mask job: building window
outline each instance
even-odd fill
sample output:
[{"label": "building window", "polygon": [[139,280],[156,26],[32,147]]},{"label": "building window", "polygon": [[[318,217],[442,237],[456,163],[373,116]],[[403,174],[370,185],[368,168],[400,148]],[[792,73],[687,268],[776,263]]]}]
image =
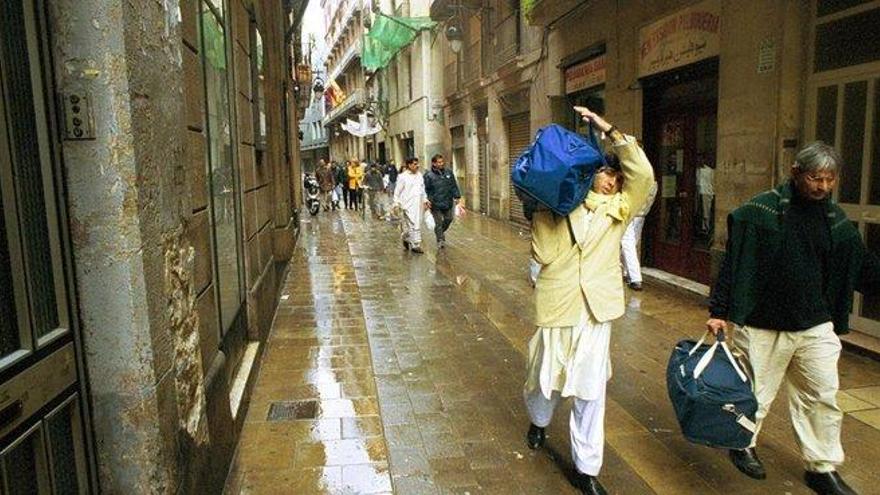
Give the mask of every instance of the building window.
[{"label": "building window", "polygon": [[407,82],[408,80],[407,88],[407,92],[408,98],[407,103],[412,102],[413,98],[414,77],[413,56],[413,49],[411,46],[407,51],[405,57],[406,62]]},{"label": "building window", "polygon": [[225,23],[226,19],[223,0],[203,0],[201,4],[201,27],[200,50],[204,67],[208,148],[208,171],[210,180],[215,262],[215,281],[219,304],[221,332],[225,333],[232,325],[237,316],[242,300],[239,251],[237,187],[233,161],[233,132],[230,114],[230,87]]},{"label": "building window", "polygon": [[[569,96],[569,101],[571,101],[573,106],[584,106],[601,115],[605,115],[605,95],[604,84],[602,86],[581,91],[573,94]],[[577,132],[583,135],[587,135],[589,131],[588,123],[583,120],[572,108],[570,114],[572,128]]]},{"label": "building window", "polygon": [[66,293],[53,185],[55,163],[48,137],[51,131],[43,88],[34,85],[32,75],[43,70],[38,44],[34,39],[23,2],[13,1],[0,6],[0,15],[4,21],[0,27],[0,61],[2,65],[0,76],[0,369],[5,369],[61,335],[69,334]]},{"label": "building window", "polygon": [[819,72],[853,66],[880,60],[880,38],[877,34],[877,27],[880,23],[880,7],[840,18],[835,17],[825,23],[821,17],[817,20],[814,49],[814,71]]},{"label": "building window", "polygon": [[266,124],[265,81],[265,57],[263,41],[255,19],[251,18],[251,38],[253,50],[251,56],[251,68],[253,99],[253,107],[255,138],[255,145],[258,151],[258,165],[262,162],[262,151],[265,150],[267,132]]}]

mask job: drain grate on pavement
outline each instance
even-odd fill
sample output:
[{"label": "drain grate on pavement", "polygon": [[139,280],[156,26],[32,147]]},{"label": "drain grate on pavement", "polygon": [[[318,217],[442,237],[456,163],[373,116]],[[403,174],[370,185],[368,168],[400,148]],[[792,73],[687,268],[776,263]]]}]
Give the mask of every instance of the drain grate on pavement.
[{"label": "drain grate on pavement", "polygon": [[305,401],[295,401],[275,402],[271,403],[267,417],[267,421],[288,421],[302,419],[315,419],[318,414],[318,401],[314,400],[309,400]]}]

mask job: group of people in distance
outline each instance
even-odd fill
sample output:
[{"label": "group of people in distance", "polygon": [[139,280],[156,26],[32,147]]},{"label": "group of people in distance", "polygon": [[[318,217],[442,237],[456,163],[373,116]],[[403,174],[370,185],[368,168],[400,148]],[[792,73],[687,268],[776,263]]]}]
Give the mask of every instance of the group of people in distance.
[{"label": "group of people in distance", "polygon": [[[431,168],[423,174],[417,157],[408,157],[403,167],[398,170],[393,161],[384,166],[374,163],[367,166],[360,160],[348,160],[344,166],[321,159],[316,174],[321,196],[321,201],[324,211],[340,209],[339,202],[341,198],[346,209],[358,210],[368,205],[374,217],[387,219],[398,218],[401,231],[401,241],[404,249],[419,254],[424,252],[422,248],[421,229],[425,212],[430,213],[438,248],[443,249],[446,245],[445,234],[456,216],[463,213],[460,190],[453,171],[447,168],[443,154],[436,154],[431,157]],[[386,206],[389,196],[392,204],[390,211]]]}]

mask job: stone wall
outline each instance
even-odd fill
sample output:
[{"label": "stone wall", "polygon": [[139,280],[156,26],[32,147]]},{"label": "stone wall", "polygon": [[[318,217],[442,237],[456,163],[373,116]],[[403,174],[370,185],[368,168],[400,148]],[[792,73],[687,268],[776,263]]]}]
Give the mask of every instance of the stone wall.
[{"label": "stone wall", "polygon": [[[233,149],[240,198],[242,258],[246,296],[242,306],[243,324],[223,332],[218,321],[210,184],[206,146],[204,75],[199,47],[199,1],[50,0],[49,7],[57,90],[90,97],[97,139],[62,143],[77,285],[101,490],[107,493],[220,493],[247,405],[248,391],[235,418],[230,407],[230,390],[246,344],[265,340],[295,240],[293,204],[297,204],[298,170],[290,164],[298,158],[295,105],[283,105],[291,97],[281,1],[229,0],[228,26],[233,84],[229,110],[238,140]],[[254,137],[250,34],[251,18],[260,26],[266,51],[266,105],[268,136],[263,156],[258,161]],[[284,134],[285,119],[292,119],[293,139]]]}]

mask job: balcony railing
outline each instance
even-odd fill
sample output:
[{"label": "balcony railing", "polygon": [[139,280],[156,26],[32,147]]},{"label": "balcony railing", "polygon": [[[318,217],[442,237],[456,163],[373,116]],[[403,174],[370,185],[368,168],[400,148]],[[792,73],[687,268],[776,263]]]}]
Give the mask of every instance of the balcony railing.
[{"label": "balcony railing", "polygon": [[494,65],[494,69],[497,69],[517,56],[519,52],[520,35],[519,26],[519,11],[513,11],[495,27]]},{"label": "balcony railing", "polygon": [[327,45],[328,49],[332,50],[338,42],[342,34],[346,31],[348,23],[352,16],[359,8],[360,4],[360,0],[348,0],[344,5],[340,6],[340,9],[344,9],[344,11],[340,18],[335,31],[332,36],[328,41]]},{"label": "balcony railing", "polygon": [[481,41],[478,39],[468,46],[464,54],[464,59],[463,82],[467,83],[471,82],[480,77],[482,68],[481,53]]},{"label": "balcony railing", "polygon": [[356,39],[329,71],[329,80],[335,80],[348,66],[355,58],[359,58],[361,53],[361,39]]},{"label": "balcony railing", "polygon": [[458,65],[456,60],[454,60],[447,64],[444,71],[444,90],[446,96],[456,93],[459,89]]},{"label": "balcony railing", "polygon": [[324,118],[322,123],[326,126],[343,116],[349,111],[355,107],[364,104],[365,100],[363,88],[358,88],[347,96],[345,100],[327,112],[327,114]]}]

